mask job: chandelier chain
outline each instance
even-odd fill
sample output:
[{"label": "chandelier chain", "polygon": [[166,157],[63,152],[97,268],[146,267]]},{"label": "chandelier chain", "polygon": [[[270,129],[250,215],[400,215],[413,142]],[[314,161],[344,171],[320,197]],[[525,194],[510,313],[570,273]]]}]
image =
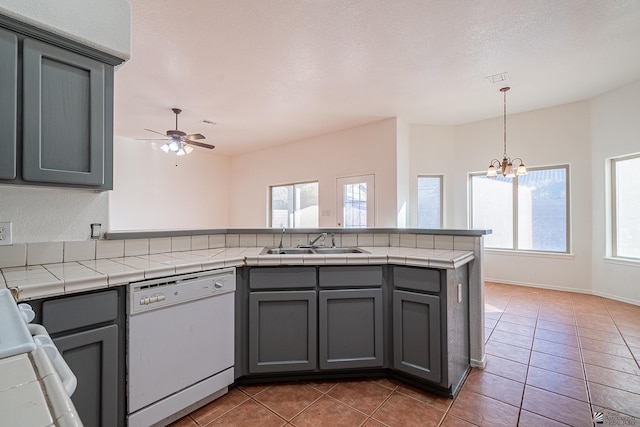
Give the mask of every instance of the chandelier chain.
[{"label": "chandelier chain", "polygon": [[505,88],[505,90],[502,90],[503,94],[503,131],[504,136],[503,145],[503,158],[507,158],[507,139],[506,116],[507,118],[506,109],[506,93],[508,89],[509,88]]}]

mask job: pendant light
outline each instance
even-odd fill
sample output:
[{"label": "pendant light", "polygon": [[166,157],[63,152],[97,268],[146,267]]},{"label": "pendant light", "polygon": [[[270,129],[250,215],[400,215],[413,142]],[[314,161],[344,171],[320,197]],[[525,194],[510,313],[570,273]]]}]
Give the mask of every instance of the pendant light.
[{"label": "pendant light", "polygon": [[[513,177],[527,174],[527,170],[524,163],[521,158],[515,158],[512,160],[507,154],[506,117],[506,93],[511,87],[504,87],[499,90],[503,93],[503,129],[504,133],[503,146],[503,157],[502,161],[495,159],[491,160],[486,176],[489,178],[493,178],[497,177],[498,171],[504,176],[508,178],[513,178]],[[517,162],[518,166],[514,168],[513,162]]]}]

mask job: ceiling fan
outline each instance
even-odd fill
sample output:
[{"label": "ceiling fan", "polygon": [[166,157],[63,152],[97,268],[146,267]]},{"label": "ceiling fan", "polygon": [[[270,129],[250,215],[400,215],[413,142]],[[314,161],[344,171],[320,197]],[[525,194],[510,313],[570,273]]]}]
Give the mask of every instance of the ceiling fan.
[{"label": "ceiling fan", "polygon": [[194,149],[190,146],[196,146],[209,149],[215,148],[216,146],[198,141],[206,137],[199,133],[193,134],[188,134],[178,129],[178,115],[183,111],[178,108],[172,108],[176,120],[175,129],[166,131],[166,134],[149,129],[144,129],[150,132],[165,136],[168,141],[160,148],[167,153],[172,152],[179,156],[188,154]]}]

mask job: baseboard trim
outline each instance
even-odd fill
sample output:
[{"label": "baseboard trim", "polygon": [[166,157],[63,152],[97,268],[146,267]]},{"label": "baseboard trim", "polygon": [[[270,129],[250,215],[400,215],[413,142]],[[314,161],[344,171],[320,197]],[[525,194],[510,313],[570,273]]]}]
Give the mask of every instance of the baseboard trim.
[{"label": "baseboard trim", "polygon": [[475,368],[484,369],[486,366],[486,355],[484,355],[482,360],[470,359],[470,365]]},{"label": "baseboard trim", "polygon": [[558,286],[534,283],[490,278],[485,277],[484,282],[492,282],[520,286],[524,286],[536,288],[571,292],[590,295],[599,296],[605,298],[638,306],[640,306],[640,300],[628,299],[604,292],[591,290],[578,289],[567,287]]}]

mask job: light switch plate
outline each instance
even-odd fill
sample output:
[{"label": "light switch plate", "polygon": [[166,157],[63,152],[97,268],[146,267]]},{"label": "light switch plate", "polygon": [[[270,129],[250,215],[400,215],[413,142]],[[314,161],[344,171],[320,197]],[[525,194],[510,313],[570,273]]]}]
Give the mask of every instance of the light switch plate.
[{"label": "light switch plate", "polygon": [[13,240],[12,239],[12,223],[10,222],[0,222],[0,246],[3,246],[12,245]]}]

